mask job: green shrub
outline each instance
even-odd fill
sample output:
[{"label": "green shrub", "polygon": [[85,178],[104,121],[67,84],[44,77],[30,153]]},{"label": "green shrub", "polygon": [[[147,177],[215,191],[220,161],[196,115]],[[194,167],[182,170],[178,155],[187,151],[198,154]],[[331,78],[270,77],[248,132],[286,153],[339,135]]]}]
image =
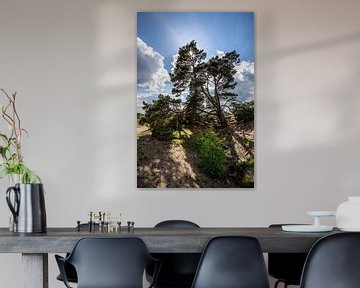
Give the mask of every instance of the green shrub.
[{"label": "green shrub", "polygon": [[226,164],[227,160],[226,152],[222,145],[221,141],[214,131],[209,130],[203,134],[198,138],[197,144],[199,156],[199,167],[202,172],[209,176],[213,178],[219,178],[224,176],[226,168]]},{"label": "green shrub", "polygon": [[172,138],[172,134],[174,130],[177,130],[183,126],[181,126],[182,118],[182,113],[180,113],[180,108],[181,104],[179,99],[174,99],[167,95],[159,95],[156,101],[154,99],[152,104],[143,102],[143,108],[145,112],[145,118],[144,122],[148,123],[153,137],[159,140],[168,140]]},{"label": "green shrub", "polygon": [[146,123],[146,119],[144,114],[142,114],[138,113],[137,116],[137,120],[139,125],[145,125]]},{"label": "green shrub", "polygon": [[250,158],[240,163],[236,163],[236,164],[231,166],[229,170],[229,174],[228,175],[231,180],[236,186],[236,187],[247,188],[253,188],[254,186],[254,158]]}]

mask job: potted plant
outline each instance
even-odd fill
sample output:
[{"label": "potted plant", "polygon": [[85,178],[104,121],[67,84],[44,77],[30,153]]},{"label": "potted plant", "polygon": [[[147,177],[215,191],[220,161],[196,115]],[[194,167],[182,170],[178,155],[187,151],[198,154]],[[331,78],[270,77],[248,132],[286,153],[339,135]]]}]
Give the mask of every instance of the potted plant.
[{"label": "potted plant", "polygon": [[25,165],[21,149],[22,140],[24,135],[28,135],[28,132],[22,127],[20,118],[16,108],[16,93],[9,95],[4,89],[0,89],[8,103],[0,105],[1,115],[7,125],[9,130],[7,134],[0,132],[1,143],[0,144],[0,166],[3,168],[0,172],[0,179],[10,175],[14,183],[41,183],[41,179],[31,170]]},{"label": "potted plant", "polygon": [[1,115],[9,130],[7,134],[0,131],[0,167],[2,168],[0,172],[0,179],[9,175],[15,185],[8,188],[6,192],[6,200],[13,217],[13,223],[10,228],[15,232],[20,232],[25,233],[30,232],[47,232],[46,221],[45,203],[43,187],[41,180],[37,175],[24,164],[24,160],[21,149],[22,141],[24,135],[28,135],[27,131],[21,126],[21,121],[16,106],[16,93],[9,95],[5,90],[0,88],[0,92],[5,96],[6,103],[0,105]]}]

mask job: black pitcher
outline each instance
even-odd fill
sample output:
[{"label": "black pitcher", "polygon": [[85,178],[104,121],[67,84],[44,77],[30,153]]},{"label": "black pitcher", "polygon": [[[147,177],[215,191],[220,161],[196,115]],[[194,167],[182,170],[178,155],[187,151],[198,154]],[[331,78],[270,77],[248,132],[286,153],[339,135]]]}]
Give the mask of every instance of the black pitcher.
[{"label": "black pitcher", "polygon": [[[15,184],[15,186],[9,187],[6,192],[6,200],[9,207],[13,215],[14,220],[13,223],[13,231],[15,232],[32,233],[47,232],[45,203],[44,193],[42,184]],[[11,197],[12,192],[15,194]],[[12,203],[11,198],[14,198]]]}]

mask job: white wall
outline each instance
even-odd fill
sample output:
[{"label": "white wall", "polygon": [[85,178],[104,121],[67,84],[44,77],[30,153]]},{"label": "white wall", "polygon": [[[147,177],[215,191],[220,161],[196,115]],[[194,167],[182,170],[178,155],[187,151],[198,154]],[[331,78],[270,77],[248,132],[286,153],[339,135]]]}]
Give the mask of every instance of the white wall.
[{"label": "white wall", "polygon": [[[360,19],[358,15],[360,2],[356,0],[255,0],[251,1],[229,0],[151,0],[97,0],[0,0],[0,86],[11,92],[18,91],[18,103],[23,125],[31,134],[24,144],[24,152],[27,162],[42,178],[46,188],[48,226],[73,226],[78,219],[85,220],[88,210],[103,210],[123,213],[123,219],[136,221],[136,226],[151,226],[165,218],[185,218],[196,221],[202,226],[265,226],[277,222],[310,222],[306,210],[333,210],[349,195],[359,195],[360,155],[360,92]],[[256,28],[256,189],[158,190],[136,189],[136,11],[254,11]],[[4,287],[19,287],[20,259],[19,255],[0,255],[0,277]],[[7,226],[8,212],[4,197],[0,204],[0,226]],[[54,278],[57,272],[51,255],[50,287],[62,287]],[[4,194],[8,183],[3,179],[0,187]]]}]

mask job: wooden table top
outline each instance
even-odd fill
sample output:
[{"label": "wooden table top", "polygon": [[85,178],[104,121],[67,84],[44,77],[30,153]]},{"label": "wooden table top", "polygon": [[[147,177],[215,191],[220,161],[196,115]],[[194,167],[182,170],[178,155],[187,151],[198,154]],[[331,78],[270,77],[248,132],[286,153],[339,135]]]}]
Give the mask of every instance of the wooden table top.
[{"label": "wooden table top", "polygon": [[308,252],[314,243],[323,236],[340,232],[336,229],[329,233],[305,233],[283,232],[280,227],[268,228],[269,227],[245,228],[241,227],[217,228],[134,228],[134,232],[128,232],[126,227],[120,232],[102,233],[104,232],[93,232],[84,231],[78,232],[76,228],[48,228],[48,233],[30,233],[24,234],[9,232],[7,228],[0,228],[0,253],[61,253],[70,252],[78,240],[83,237],[139,237],[145,242],[150,252],[155,253],[201,253],[204,247],[210,238],[223,235],[236,235],[251,236],[258,239],[262,248],[263,252]]}]

